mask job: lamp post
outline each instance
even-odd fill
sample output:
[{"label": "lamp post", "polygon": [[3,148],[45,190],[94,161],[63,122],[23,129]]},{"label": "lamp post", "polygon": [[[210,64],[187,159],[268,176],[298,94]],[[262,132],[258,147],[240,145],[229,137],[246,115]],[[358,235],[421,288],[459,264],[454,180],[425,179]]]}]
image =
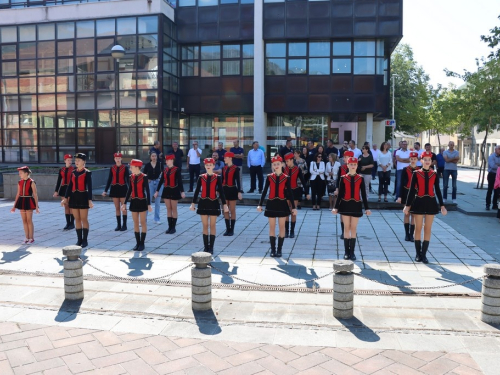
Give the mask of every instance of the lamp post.
[{"label": "lamp post", "polygon": [[[395,120],[395,79],[400,76],[397,74],[391,74],[392,86],[392,120]],[[395,127],[392,127],[392,138],[391,136],[392,143],[392,147],[395,147],[394,132]]]},{"label": "lamp post", "polygon": [[116,45],[112,47],[111,52],[112,57],[115,59],[115,127],[117,124],[118,140],[118,152],[120,152],[121,146],[121,142],[119,110],[119,63],[120,59],[125,55],[125,49],[120,45]]}]

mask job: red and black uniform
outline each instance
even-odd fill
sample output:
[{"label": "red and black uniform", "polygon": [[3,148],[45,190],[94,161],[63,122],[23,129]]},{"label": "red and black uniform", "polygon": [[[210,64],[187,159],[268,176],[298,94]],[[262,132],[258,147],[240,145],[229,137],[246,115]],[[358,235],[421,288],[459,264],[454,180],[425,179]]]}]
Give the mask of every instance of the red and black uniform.
[{"label": "red and black uniform", "polygon": [[64,197],[71,178],[71,175],[75,167],[71,166],[69,167],[64,167],[60,168],[58,175],[57,184],[56,182],[55,192],[57,192],[59,196]]},{"label": "red and black uniform", "polygon": [[[406,206],[411,206],[410,212],[413,214],[426,215],[434,215],[440,212],[440,207],[444,206],[444,204],[439,184],[439,179],[435,170],[426,170],[422,168],[413,172],[413,175],[411,180],[409,193],[406,202]],[[435,201],[437,196],[440,205]]]},{"label": "red and black uniform", "polygon": [[129,182],[130,174],[128,167],[122,164],[118,167],[116,164],[110,168],[110,170],[106,186],[104,192],[107,193],[108,189],[111,187],[109,196],[113,198],[122,198],[126,197]]},{"label": "red and black uniform", "polygon": [[353,175],[345,174],[340,178],[338,199],[337,200],[335,206],[339,213],[346,216],[357,217],[363,216],[362,210],[364,205],[365,210],[369,210],[364,180],[363,176],[358,174]]},{"label": "red and black uniform", "polygon": [[172,168],[166,167],[163,171],[161,175],[159,183],[156,190],[158,192],[162,186],[164,187],[161,198],[164,199],[177,200],[181,199],[181,194],[184,190],[181,173],[181,169],[173,165]]},{"label": "red and black uniform", "polygon": [[85,168],[81,169],[83,170],[74,169],[71,174],[71,178],[67,190],[66,188],[65,198],[70,196],[71,198],[69,201],[69,207],[75,209],[89,209],[89,202],[92,198],[92,172]]},{"label": "red and black uniform", "polygon": [[283,173],[279,175],[272,173],[267,175],[265,185],[260,200],[259,205],[261,207],[269,189],[269,197],[266,204],[266,207],[264,216],[273,218],[280,217],[288,217],[291,213],[287,200],[290,201],[293,210],[295,207],[294,199],[289,176]]},{"label": "red and black uniform", "polygon": [[238,193],[243,193],[240,184],[240,169],[233,164],[230,166],[224,166],[222,172],[222,184],[224,192],[225,199],[228,200],[234,201],[238,199]]},{"label": "red and black uniform", "polygon": [[35,200],[33,196],[33,190],[32,186],[36,183],[33,179],[29,178],[27,180],[21,179],[18,183],[18,190],[19,196],[14,207],[20,210],[36,210],[36,204]]},{"label": "red and black uniform", "polygon": [[303,187],[305,184],[305,180],[301,170],[298,166],[294,166],[291,168],[285,165],[284,173],[289,176],[290,180],[290,187],[292,191],[293,200],[301,201],[303,192],[303,188],[299,186],[298,181],[300,181]]},{"label": "red and black uniform", "polygon": [[151,199],[149,187],[148,179],[147,175],[143,173],[137,174],[131,174],[129,182],[129,187],[126,195],[125,204],[127,203],[130,198],[130,202],[129,210],[132,212],[143,212],[148,210],[148,207],[151,203]]},{"label": "red and black uniform", "polygon": [[347,174],[348,174],[349,171],[348,166],[347,164],[343,164],[339,169],[337,177],[336,186],[339,187],[341,178],[342,177]]},{"label": "red and black uniform", "polygon": [[226,200],[222,186],[222,177],[215,174],[209,175],[206,173],[199,176],[195,192],[193,198],[192,203],[196,203],[201,190],[200,202],[198,203],[197,214],[201,215],[218,216],[221,214],[221,210],[219,202],[219,197],[223,205],[226,204]]},{"label": "red and black uniform", "polygon": [[414,168],[410,165],[406,167],[403,170],[401,177],[401,185],[400,190],[399,197],[401,197],[401,201],[404,205],[407,200],[408,194],[408,193],[410,189],[411,180],[413,175],[413,172],[420,169],[422,167],[418,166]]}]

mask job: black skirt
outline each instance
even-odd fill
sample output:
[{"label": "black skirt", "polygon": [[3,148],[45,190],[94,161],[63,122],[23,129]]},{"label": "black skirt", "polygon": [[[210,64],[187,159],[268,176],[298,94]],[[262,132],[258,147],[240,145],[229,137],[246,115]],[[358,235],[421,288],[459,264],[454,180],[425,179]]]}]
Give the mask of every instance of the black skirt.
[{"label": "black skirt", "polygon": [[147,199],[145,198],[139,199],[141,198],[133,198],[130,200],[129,211],[134,212],[144,212],[148,210],[148,208]]},{"label": "black skirt", "polygon": [[70,194],[69,204],[69,207],[73,209],[89,209],[89,199],[88,192],[84,191],[85,192],[76,191]]},{"label": "black skirt", "polygon": [[303,191],[302,187],[298,187],[294,189],[292,189],[293,197],[293,199],[297,201],[301,201],[303,193]]},{"label": "black skirt", "polygon": [[341,200],[339,206],[338,213],[339,213],[344,216],[358,217],[362,217],[363,215],[363,209],[362,202],[358,202],[353,200],[346,201],[342,199]]},{"label": "black skirt", "polygon": [[127,185],[121,185],[115,184],[117,185],[111,185],[110,189],[110,193],[109,196],[113,198],[125,198],[127,193],[128,188]]},{"label": "black skirt", "polygon": [[197,214],[202,215],[216,216],[220,216],[221,214],[221,210],[220,206],[219,201],[218,199],[214,200],[212,200],[205,198],[200,198],[199,202],[198,203]]},{"label": "black skirt", "polygon": [[403,188],[401,194],[401,203],[405,205],[406,203],[409,190],[410,189]]},{"label": "black skirt", "polygon": [[33,197],[19,197],[16,203],[15,208],[21,210],[26,210],[24,211],[31,210],[35,210],[36,206],[35,201]]},{"label": "black skirt", "polygon": [[164,187],[161,197],[163,199],[175,200],[179,200],[182,198],[181,195],[180,189],[177,187]]},{"label": "black skirt", "polygon": [[64,196],[65,196],[68,185],[62,185],[59,187],[58,194],[59,196],[64,198]]},{"label": "black skirt", "polygon": [[236,186],[231,187],[227,186],[223,186],[223,189],[225,197],[226,200],[230,200],[233,201],[238,200],[238,191]]},{"label": "black skirt", "polygon": [[410,213],[420,215],[435,215],[440,212],[440,208],[437,202],[435,197],[426,196],[422,197],[416,196],[412,204],[410,209]]},{"label": "black skirt", "polygon": [[274,199],[267,200],[264,216],[273,218],[280,217],[286,217],[290,215],[291,214],[290,207],[287,200],[275,199]]}]

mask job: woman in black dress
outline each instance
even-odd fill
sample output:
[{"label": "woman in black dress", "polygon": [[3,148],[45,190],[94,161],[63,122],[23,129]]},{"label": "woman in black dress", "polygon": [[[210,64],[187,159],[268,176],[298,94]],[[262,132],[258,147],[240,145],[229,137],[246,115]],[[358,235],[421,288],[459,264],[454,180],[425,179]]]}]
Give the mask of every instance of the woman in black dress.
[{"label": "woman in black dress", "polygon": [[[426,256],[428,249],[431,236],[431,230],[435,214],[440,212],[443,216],[447,214],[439,185],[439,179],[436,171],[431,168],[432,162],[432,152],[425,152],[421,154],[422,168],[413,172],[409,191],[403,212],[407,215],[410,213],[415,217],[415,244],[416,256],[415,261],[427,264],[428,260]],[[424,238],[423,243],[421,240],[422,227],[424,227]],[[440,205],[435,201],[437,196]]]},{"label": "woman in black dress", "polygon": [[84,248],[88,246],[88,235],[89,231],[88,210],[93,207],[92,198],[92,172],[85,167],[87,156],[82,153],[78,153],[74,156],[76,169],[72,170],[71,179],[65,194],[65,198],[61,203],[62,207],[66,204],[69,196],[69,206],[75,219],[75,224],[77,236],[77,241],[76,245],[80,246]]},{"label": "woman in black dress", "polygon": [[[271,159],[273,172],[267,175],[265,186],[261,196],[257,211],[262,213],[262,205],[269,189],[269,197],[267,201],[264,215],[269,219],[269,231],[271,247],[271,257],[282,257],[282,248],[285,236],[285,223],[286,219],[290,214],[297,215],[293,194],[290,183],[290,177],[283,173],[282,160],[281,156],[276,156]],[[276,218],[278,218],[279,234],[277,252],[276,249],[276,236],[275,232]],[[287,199],[293,207],[291,211]]]},{"label": "woman in black dress", "polygon": [[350,157],[347,162],[349,172],[340,178],[338,199],[332,212],[333,214],[342,213],[342,220],[344,224],[344,244],[345,252],[344,259],[356,260],[355,251],[357,228],[359,218],[363,216],[362,209],[364,205],[366,215],[371,216],[371,211],[368,207],[364,178],[356,172],[358,164],[358,158]]},{"label": "woman in black dress", "polygon": [[168,234],[172,234],[176,233],[176,224],[178,216],[177,205],[178,207],[178,200],[185,197],[181,173],[181,169],[174,165],[175,159],[175,154],[169,154],[165,156],[166,162],[166,167],[163,171],[158,185],[154,194],[155,200],[158,196],[161,188],[163,187],[163,192],[161,193],[161,197],[164,201],[167,211],[168,228],[165,233]]},{"label": "woman in black dress", "polygon": [[[340,181],[341,177],[348,173],[349,172],[348,163],[349,158],[354,157],[354,153],[350,150],[346,150],[343,154],[343,164],[339,169],[339,171],[337,175],[336,188],[334,195],[337,196],[337,200],[338,200],[338,196]],[[341,220],[341,234],[340,239],[344,240],[344,223],[342,219],[342,215],[340,216]]]},{"label": "woman in black dress", "polygon": [[213,254],[214,245],[216,234],[216,222],[217,218],[221,213],[219,198],[224,206],[224,212],[228,212],[228,206],[227,206],[222,185],[222,177],[213,172],[215,161],[213,158],[206,158],[204,161],[206,172],[198,177],[197,185],[190,208],[193,212],[201,190],[201,196],[198,205],[197,214],[200,214],[203,227],[203,233],[204,251]]},{"label": "woman in black dress", "polygon": [[[130,205],[129,209],[132,213],[134,224],[134,232],[136,240],[136,246],[132,249],[135,251],[143,251],[145,248],[145,240],[147,232],[147,211],[152,212],[151,199],[147,175],[141,172],[141,168],[143,165],[143,161],[134,158],[130,163],[130,169],[132,173],[130,177],[128,190],[126,196],[125,201],[121,208],[124,213],[126,210],[126,204],[130,198]],[[139,222],[142,230],[142,234],[140,231]]]},{"label": "woman in black dress", "polygon": [[224,161],[225,165],[222,170],[222,184],[226,201],[230,211],[224,213],[226,228],[226,232],[222,235],[227,236],[234,236],[234,229],[236,218],[236,201],[241,200],[243,191],[240,185],[240,169],[234,165],[232,160],[234,156],[234,152],[226,152],[224,155]]},{"label": "woman in black dress", "polygon": [[[129,183],[130,173],[128,167],[122,164],[122,153],[115,153],[114,156],[115,165],[110,168],[108,179],[105,189],[101,196],[106,196],[109,188],[111,187],[109,196],[112,197],[115,209],[117,224],[115,231],[127,231],[127,210],[122,211],[120,206],[124,205]],[[121,221],[121,210],[123,213],[123,225]]]},{"label": "woman in black dress", "polygon": [[[410,165],[404,168],[401,177],[401,184],[399,196],[396,203],[401,203],[405,204],[407,200],[409,189],[410,191],[410,185],[413,174],[414,171],[420,169],[416,164],[418,160],[418,152],[410,152]],[[414,242],[415,218],[413,215],[404,215],[405,241],[409,241]]]},{"label": "woman in black dress", "polygon": [[30,177],[31,171],[28,166],[22,166],[24,167],[17,168],[20,179],[18,183],[18,189],[11,213],[14,213],[16,209],[20,210],[25,236],[24,244],[30,244],[34,243],[34,226],[32,218],[34,210],[38,215],[39,211],[38,198],[35,181]]},{"label": "woman in black dress", "polygon": [[[290,179],[290,187],[292,191],[293,200],[296,208],[298,205],[299,201],[301,201],[303,190],[301,186],[305,185],[305,181],[302,172],[300,168],[294,164],[294,153],[289,153],[284,156],[286,165],[284,172]],[[295,236],[294,231],[296,223],[296,215],[291,215],[291,223],[290,220],[290,216],[286,216],[285,227],[285,238],[294,238]],[[307,200],[311,197],[307,196]]]},{"label": "woman in black dress", "polygon": [[[69,154],[64,155],[65,167],[60,168],[54,194],[53,193],[53,197],[61,197],[61,200],[63,200],[71,177],[71,174],[74,169],[72,165],[73,155]],[[74,218],[72,214],[68,204],[64,204],[65,211],[66,225],[62,230],[69,230],[75,228],[74,223]]]}]

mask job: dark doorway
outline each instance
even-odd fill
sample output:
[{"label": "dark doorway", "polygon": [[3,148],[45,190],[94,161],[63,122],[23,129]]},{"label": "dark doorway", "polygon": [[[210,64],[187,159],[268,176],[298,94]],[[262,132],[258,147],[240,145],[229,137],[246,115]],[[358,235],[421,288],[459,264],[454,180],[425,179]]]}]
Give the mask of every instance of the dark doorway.
[{"label": "dark doorway", "polygon": [[116,151],[116,128],[96,128],[96,164],[108,164],[113,162],[113,156]]},{"label": "dark doorway", "polygon": [[348,142],[352,140],[352,131],[348,130],[350,131],[344,131],[344,141],[347,141]]}]

